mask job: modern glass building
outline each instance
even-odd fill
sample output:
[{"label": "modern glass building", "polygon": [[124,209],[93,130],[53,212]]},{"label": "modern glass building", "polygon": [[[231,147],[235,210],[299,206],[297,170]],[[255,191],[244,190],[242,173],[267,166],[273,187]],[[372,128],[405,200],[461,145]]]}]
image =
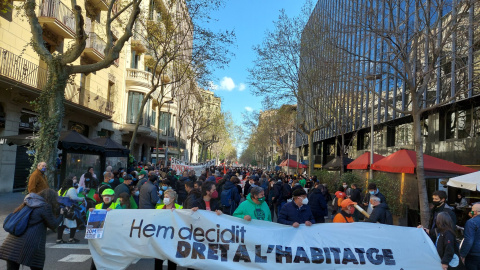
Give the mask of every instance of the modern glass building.
[{"label": "modern glass building", "polygon": [[[343,151],[349,158],[355,158],[370,149],[372,119],[374,126],[374,153],[387,155],[403,148],[414,150],[414,123],[418,122],[425,154],[480,169],[480,105],[480,14],[478,1],[456,0],[433,1],[427,0],[319,0],[316,5],[303,32],[300,71],[298,109],[298,120],[307,122],[311,127],[317,125],[321,127],[314,135],[314,152],[316,168],[325,164]],[[296,142],[306,160],[308,144],[305,136],[298,134]]]}]

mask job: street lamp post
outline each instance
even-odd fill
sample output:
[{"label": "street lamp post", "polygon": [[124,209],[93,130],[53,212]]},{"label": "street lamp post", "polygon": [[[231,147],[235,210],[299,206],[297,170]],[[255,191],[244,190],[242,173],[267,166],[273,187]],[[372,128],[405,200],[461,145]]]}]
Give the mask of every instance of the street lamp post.
[{"label": "street lamp post", "polygon": [[173,99],[170,100],[166,102],[168,105],[168,115],[169,119],[168,124],[166,136],[166,140],[165,157],[165,168],[168,168],[168,156],[169,134],[171,123],[170,108],[170,104],[174,103],[173,102]]}]

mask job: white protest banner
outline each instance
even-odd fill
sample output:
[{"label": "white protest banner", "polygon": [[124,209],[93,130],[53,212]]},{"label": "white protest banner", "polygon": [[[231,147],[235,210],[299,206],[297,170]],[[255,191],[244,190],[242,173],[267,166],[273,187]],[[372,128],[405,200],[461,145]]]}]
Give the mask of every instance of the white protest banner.
[{"label": "white protest banner", "polygon": [[124,269],[138,258],[155,258],[171,260],[181,266],[199,269],[273,269],[277,270],[288,269],[311,269],[315,268],[336,269],[390,269],[394,270],[407,269],[441,269],[440,259],[432,242],[422,229],[367,223],[337,223],[319,224],[308,227],[302,225],[298,228],[269,222],[254,220],[250,222],[226,215],[217,216],[214,212],[199,210],[195,212],[188,210],[111,210],[107,216],[103,238],[89,240],[90,251],[98,270],[114,270]]},{"label": "white protest banner", "polygon": [[176,171],[178,175],[182,174],[185,170],[194,170],[196,174],[197,175],[201,175],[202,171],[211,166],[212,166],[216,165],[215,160],[211,160],[204,163],[196,164],[191,164],[185,161],[180,160],[175,158],[171,158],[171,168]]}]

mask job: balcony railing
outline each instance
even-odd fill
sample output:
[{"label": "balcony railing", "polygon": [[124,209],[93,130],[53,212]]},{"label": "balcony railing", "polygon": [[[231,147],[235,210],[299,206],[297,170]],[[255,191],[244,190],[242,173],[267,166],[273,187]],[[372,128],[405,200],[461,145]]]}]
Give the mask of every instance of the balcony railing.
[{"label": "balcony railing", "polygon": [[78,93],[73,95],[70,99],[66,94],[66,99],[93,110],[95,110],[110,116],[114,114],[114,109],[113,102],[109,101],[105,98],[96,93],[94,93],[84,88],[80,88],[82,89],[78,89]]},{"label": "balcony railing", "polygon": [[151,84],[152,73],[149,72],[136,69],[126,69],[127,73],[126,76],[126,80],[132,80],[137,81],[148,86],[149,85]]},{"label": "balcony railing", "polygon": [[23,84],[40,90],[44,88],[46,84],[47,78],[47,70],[39,67],[39,66],[29,61],[2,48],[0,48],[0,75],[11,79]]},{"label": "balcony railing", "polygon": [[[57,34],[62,36],[65,38],[73,38],[75,35],[75,21],[73,13],[67,6],[58,0],[47,0],[40,5],[39,22],[46,25],[52,28],[50,29]],[[43,19],[45,18],[49,18],[54,20]]]},{"label": "balcony railing", "polygon": [[104,51],[106,47],[106,42],[103,41],[96,33],[92,32],[91,32],[86,42],[85,52],[88,56],[94,60],[99,61],[100,61],[105,58],[104,57]]}]

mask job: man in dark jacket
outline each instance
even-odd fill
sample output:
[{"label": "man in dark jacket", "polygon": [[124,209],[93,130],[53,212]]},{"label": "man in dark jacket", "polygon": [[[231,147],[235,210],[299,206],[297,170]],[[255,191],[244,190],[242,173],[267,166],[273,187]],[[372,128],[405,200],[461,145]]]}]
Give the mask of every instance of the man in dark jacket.
[{"label": "man in dark jacket", "polygon": [[370,202],[373,208],[373,210],[370,216],[366,221],[366,222],[377,223],[377,222],[383,224],[393,225],[393,218],[388,206],[386,203],[381,203],[379,198],[371,194],[370,198]]},{"label": "man in dark jacket", "polygon": [[455,232],[456,230],[456,216],[453,210],[453,208],[447,205],[446,202],[447,195],[445,191],[437,190],[432,195],[433,202],[433,206],[428,229],[427,232],[434,243],[437,235],[435,231],[436,227],[436,220],[438,213],[442,212],[446,212],[452,218],[453,224],[452,230]]},{"label": "man in dark jacket", "polygon": [[281,179],[278,179],[275,183],[273,187],[272,202],[274,206],[275,212],[278,218],[278,214],[280,207],[281,203],[285,200],[283,200],[282,189],[283,184]]},{"label": "man in dark jacket", "polygon": [[192,181],[188,180],[185,183],[184,188],[188,194],[186,198],[183,202],[183,209],[191,209],[195,207],[199,207],[200,203],[202,199],[201,191],[197,189],[194,188],[194,184]]},{"label": "man in dark jacket", "polygon": [[186,177],[182,177],[181,180],[176,182],[176,191],[178,195],[177,199],[177,203],[183,205],[184,202],[187,196],[188,192],[185,188],[187,182],[191,182],[192,187],[193,189],[194,182],[190,180],[190,179]]},{"label": "man in dark jacket", "polygon": [[[351,194],[350,198],[351,200],[359,205],[361,204],[361,189],[358,188],[356,184],[351,184]],[[360,214],[358,210],[356,208],[355,211],[353,215],[354,221],[357,222],[359,221],[359,216]]]},{"label": "man in dark jacket", "polygon": [[142,187],[140,191],[139,200],[139,209],[155,209],[156,205],[156,204],[159,200],[158,190],[157,186],[154,185],[154,183],[159,178],[155,175],[150,175],[148,179],[149,179]]},{"label": "man in dark jacket", "polygon": [[306,192],[304,189],[297,189],[293,194],[293,200],[287,203],[281,208],[278,219],[278,223],[287,225],[291,225],[295,228],[298,228],[300,224],[305,224],[306,226],[310,226],[315,223],[315,219],[310,208],[308,204],[308,200]]},{"label": "man in dark jacket", "polygon": [[326,222],[324,217],[328,215],[328,210],[326,201],[319,187],[322,186],[319,182],[316,182],[314,188],[310,190],[308,197],[308,204],[310,207],[313,215],[315,219],[315,223],[322,223]]},{"label": "man in dark jacket", "polygon": [[465,225],[464,236],[464,240],[462,246],[460,250],[460,256],[465,264],[466,269],[480,269],[480,204],[478,203],[472,206],[472,210],[470,213],[471,219],[467,221]]},{"label": "man in dark jacket", "polygon": [[371,213],[373,210],[373,208],[370,203],[370,197],[371,195],[375,195],[376,197],[380,198],[382,204],[383,203],[387,203],[386,201],[386,197],[381,193],[380,192],[375,183],[370,183],[368,186],[368,192],[365,197],[363,201],[364,205],[367,206],[368,206],[367,213],[371,214]]},{"label": "man in dark jacket", "polygon": [[115,201],[118,199],[119,195],[123,193],[128,193],[126,194],[130,195],[130,186],[133,180],[131,175],[128,175],[124,177],[124,182],[119,185],[114,189],[115,193],[114,200]]}]

